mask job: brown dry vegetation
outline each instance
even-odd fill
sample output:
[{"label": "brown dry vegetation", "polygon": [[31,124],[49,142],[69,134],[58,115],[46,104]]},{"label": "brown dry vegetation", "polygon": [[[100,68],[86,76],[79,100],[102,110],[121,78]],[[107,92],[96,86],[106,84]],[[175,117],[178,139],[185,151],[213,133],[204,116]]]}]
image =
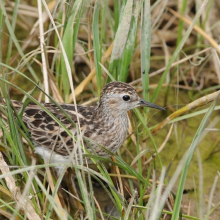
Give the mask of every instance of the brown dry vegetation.
[{"label": "brown dry vegetation", "polygon": [[[179,1],[175,0],[171,1],[150,1],[154,6],[151,12],[151,44],[149,78],[149,86],[146,90],[146,95],[156,103],[167,108],[167,113],[141,112],[145,122],[150,128],[155,125],[159,125],[158,131],[153,137],[158,148],[164,143],[160,155],[163,166],[171,166],[165,180],[166,185],[172,177],[179,162],[189,147],[205,113],[196,115],[203,109],[209,108],[204,103],[196,102],[191,111],[185,110],[185,118],[179,118],[178,122],[171,121],[173,126],[167,124],[164,128],[160,127],[160,122],[173,113],[177,113],[172,120],[183,114],[175,111],[197,99],[218,91],[220,87],[220,50],[218,45],[220,33],[220,1],[208,1],[199,18],[192,27],[192,31],[187,32],[191,26],[204,1],[200,0]],[[100,8],[98,28],[102,37],[100,43],[100,48],[94,48],[93,23],[95,1],[84,1],[81,14],[76,16],[75,20],[79,19],[79,30],[73,45],[75,49],[71,59],[71,72],[73,80],[74,92],[70,88],[67,75],[63,75],[62,58],[62,49],[53,26],[44,6],[42,8],[42,16],[40,20],[37,1],[20,1],[16,9],[16,1],[5,0],[1,3],[4,7],[5,12],[1,10],[1,47],[0,62],[23,73],[35,82],[44,90],[48,86],[49,94],[58,102],[73,102],[73,93],[78,104],[94,105],[100,92],[99,86],[103,87],[109,79],[104,68],[100,68],[101,76],[96,75],[97,70],[94,52],[99,49],[103,58],[99,59],[106,69],[111,69],[111,62],[112,46],[116,36],[117,22],[114,1],[103,1]],[[218,220],[220,215],[220,185],[218,180],[220,165],[220,121],[219,110],[213,112],[206,129],[203,133],[190,165],[182,201],[182,212],[197,219],[205,219],[207,207],[211,205],[209,219]],[[142,175],[146,177],[148,168],[156,169],[155,179],[159,179],[162,170],[158,158],[153,158],[150,163],[146,163],[155,151],[154,144],[148,137],[147,131],[142,124],[140,118],[134,119],[129,113],[132,123],[127,140],[121,150],[121,156],[129,165],[139,152],[147,149],[144,154],[140,155],[142,167]],[[141,50],[143,46],[141,42],[141,13],[139,13],[133,51],[130,55],[131,59],[127,66],[127,76],[120,76],[120,66],[113,67],[111,72],[114,78],[130,83],[141,93],[143,89],[141,69]],[[1,78],[5,77],[11,83],[18,87],[9,86],[9,95],[14,99],[21,100],[24,95],[20,88],[27,92],[34,88],[33,84],[14,70],[1,65]],[[70,12],[75,1],[62,2],[51,0],[46,3],[58,28],[59,36],[63,39]],[[95,195],[96,207],[108,213],[112,211],[112,203],[104,190],[96,181],[92,181]],[[78,216],[79,212],[72,211],[72,207],[80,209],[84,209],[80,202],[72,202],[72,196],[68,200],[66,194],[56,198],[71,215]],[[112,178],[116,188],[122,193],[120,185],[124,185],[125,197],[129,203],[133,197],[129,195],[132,191],[127,181],[128,178],[116,179]],[[41,211],[40,219],[47,214],[47,202],[45,205],[39,198],[36,210]],[[1,141],[0,149],[4,154],[6,161],[11,165],[4,146],[10,146],[7,141]],[[0,208],[0,219],[9,219],[12,215],[10,211]],[[40,90],[34,92],[33,97],[39,101],[48,101]],[[45,62],[42,58],[40,44],[40,36],[44,36],[45,43],[43,48],[45,57]],[[173,208],[173,198],[169,198],[166,204],[170,212]],[[217,184],[210,204],[210,194],[215,178]],[[135,161],[131,168],[140,173],[139,162]],[[135,132],[138,132],[140,149],[137,149]],[[177,181],[172,189],[176,194],[179,182]],[[70,190],[72,182],[66,181],[65,187]],[[135,219],[135,207],[131,212],[130,219]],[[150,186],[146,190],[146,201],[151,190]],[[56,219],[58,214],[54,210],[51,219]],[[119,171],[114,166],[111,171],[118,175]],[[134,187],[139,188],[139,181],[134,181]],[[41,32],[39,22],[44,28],[44,35]],[[158,96],[155,96],[155,91],[160,86]],[[24,189],[25,180],[20,180]],[[217,95],[211,97],[209,101],[213,101]],[[162,219],[170,219],[165,214]],[[135,131],[135,122],[139,129]],[[49,186],[51,189],[53,184],[49,181]],[[0,188],[0,197],[4,194]],[[106,8],[103,15],[103,4]],[[142,1],[133,0],[137,4]],[[182,8],[186,1],[186,9]],[[9,31],[8,21],[12,29]],[[46,172],[50,179],[50,171]],[[17,11],[17,18],[13,17]],[[123,64],[119,59],[119,66]],[[47,76],[42,76],[44,71]],[[122,5],[124,1],[118,1]],[[41,66],[45,64],[45,70]]]}]

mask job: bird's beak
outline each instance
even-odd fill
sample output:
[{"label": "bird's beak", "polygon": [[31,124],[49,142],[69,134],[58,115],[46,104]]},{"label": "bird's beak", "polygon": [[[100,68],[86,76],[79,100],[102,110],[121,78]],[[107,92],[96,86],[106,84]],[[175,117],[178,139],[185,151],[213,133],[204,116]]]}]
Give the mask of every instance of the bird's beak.
[{"label": "bird's beak", "polygon": [[146,100],[140,98],[139,103],[140,107],[141,106],[147,107],[154,108],[165,111],[166,109],[157,105],[154,104],[146,101]]}]

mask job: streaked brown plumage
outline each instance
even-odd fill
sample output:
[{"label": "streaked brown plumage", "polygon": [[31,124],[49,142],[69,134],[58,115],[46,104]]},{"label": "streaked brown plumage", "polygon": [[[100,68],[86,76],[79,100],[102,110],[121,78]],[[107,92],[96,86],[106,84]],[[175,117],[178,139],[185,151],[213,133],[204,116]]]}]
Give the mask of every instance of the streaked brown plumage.
[{"label": "streaked brown plumage", "polygon": [[[105,86],[101,94],[100,100],[97,107],[77,106],[78,116],[80,124],[80,128],[84,136],[94,141],[95,142],[90,143],[92,148],[99,156],[108,157],[108,153],[97,145],[102,145],[112,152],[115,153],[119,148],[125,139],[126,137],[128,126],[127,111],[139,106],[146,106],[163,110],[165,109],[145,101],[139,97],[135,89],[128,84],[120,82],[111,82]],[[39,106],[35,104],[30,104],[24,109],[23,120],[26,124],[32,139],[35,145],[35,152],[44,158],[53,162],[66,162],[70,153],[74,150],[75,146],[74,141],[60,125],[56,122]],[[43,105],[67,127],[75,137],[77,134],[77,130],[71,122],[66,117],[55,104],[47,103]],[[73,104],[59,104],[76,124],[78,125],[75,108]],[[13,103],[16,108],[19,108],[24,104],[13,100]],[[83,144],[91,151],[86,142]],[[75,153],[77,154],[79,149]]]}]

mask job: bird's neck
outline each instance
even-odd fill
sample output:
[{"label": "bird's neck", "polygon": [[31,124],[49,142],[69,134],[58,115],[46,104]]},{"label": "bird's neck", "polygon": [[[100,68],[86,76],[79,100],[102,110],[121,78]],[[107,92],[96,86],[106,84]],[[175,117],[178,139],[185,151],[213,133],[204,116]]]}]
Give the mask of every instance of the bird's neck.
[{"label": "bird's neck", "polygon": [[102,117],[103,119],[108,118],[110,118],[114,120],[114,119],[118,118],[127,117],[127,113],[126,111],[122,111],[111,109],[106,105],[102,103],[99,103],[98,107],[96,109],[96,117]]}]

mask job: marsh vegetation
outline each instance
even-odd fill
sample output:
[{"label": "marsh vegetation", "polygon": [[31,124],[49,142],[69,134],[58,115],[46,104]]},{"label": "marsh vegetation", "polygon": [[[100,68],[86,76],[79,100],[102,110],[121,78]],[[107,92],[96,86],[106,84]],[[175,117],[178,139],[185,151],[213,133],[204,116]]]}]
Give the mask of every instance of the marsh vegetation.
[{"label": "marsh vegetation", "polygon": [[[145,0],[99,0],[95,1],[75,0],[62,1],[48,0],[14,0],[2,0],[0,4],[0,74],[1,96],[5,101],[0,107],[1,114],[0,121],[1,136],[0,143],[0,219],[173,219],[220,219],[220,186],[219,182],[220,156],[220,118],[219,113],[220,63],[219,59],[220,11],[220,1],[168,0],[149,1]],[[95,105],[102,89],[106,83],[115,80],[132,84],[143,98],[166,108],[166,112],[140,108],[128,113],[130,124],[127,138],[119,152],[111,158],[94,157],[94,165],[90,167],[83,165],[72,164],[72,168],[57,177],[53,168],[55,164],[46,163],[39,157],[33,153],[33,143],[20,119],[22,114],[14,110],[9,100],[23,100],[26,104],[33,102],[76,103],[82,105]]]}]

